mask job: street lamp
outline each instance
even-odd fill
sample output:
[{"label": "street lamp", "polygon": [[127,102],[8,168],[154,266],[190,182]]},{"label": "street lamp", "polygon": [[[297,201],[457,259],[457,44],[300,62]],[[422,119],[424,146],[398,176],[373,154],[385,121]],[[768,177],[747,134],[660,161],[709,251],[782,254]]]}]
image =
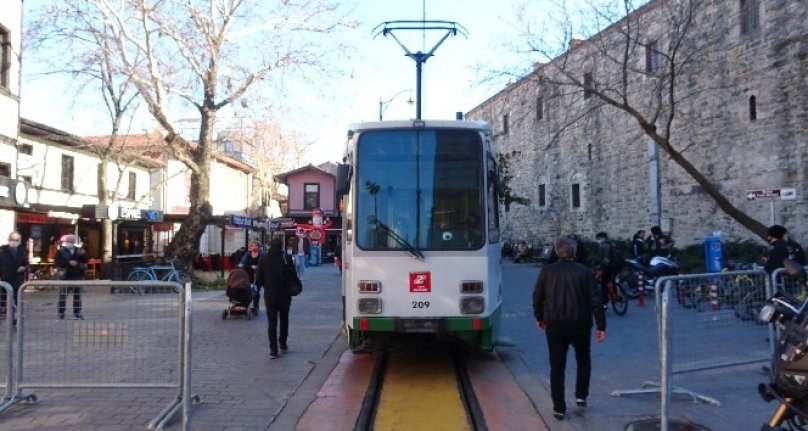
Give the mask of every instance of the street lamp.
[{"label": "street lamp", "polygon": [[381,97],[379,99],[379,121],[383,121],[383,115],[388,106],[392,103],[395,98],[404,93],[408,91],[409,95],[407,102],[411,106],[414,102],[412,98],[410,90],[401,90],[388,99],[383,101]]}]

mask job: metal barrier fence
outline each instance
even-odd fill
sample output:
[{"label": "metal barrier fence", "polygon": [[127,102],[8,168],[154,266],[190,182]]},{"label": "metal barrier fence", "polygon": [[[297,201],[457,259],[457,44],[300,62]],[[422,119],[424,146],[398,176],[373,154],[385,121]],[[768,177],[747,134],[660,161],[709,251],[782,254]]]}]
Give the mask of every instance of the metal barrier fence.
[{"label": "metal barrier fence", "polygon": [[701,401],[720,406],[719,400],[672,384],[673,376],[689,373],[755,363],[768,363],[771,359],[774,349],[772,328],[758,323],[757,314],[771,293],[771,280],[765,272],[757,270],[661,277],[655,283],[660,365],[660,382],[645,382],[642,389],[612,391],[613,396],[647,393],[659,393],[661,397],[661,430],[668,431],[671,393],[687,394],[695,401]]},{"label": "metal barrier fence", "polygon": [[[191,294],[190,283],[183,286],[177,283],[161,282],[59,281],[27,281],[19,290],[17,317],[16,357],[12,362],[16,372],[13,397],[0,406],[0,413],[22,401],[37,402],[36,395],[22,392],[31,388],[61,389],[66,388],[164,388],[177,390],[177,397],[147,425],[149,429],[161,429],[182,408],[183,429],[189,429],[190,401],[199,402],[199,396],[190,395],[191,327]],[[113,294],[111,291],[147,294]]]},{"label": "metal barrier fence", "polygon": [[0,386],[4,391],[4,395],[0,402],[0,406],[7,402],[13,398],[13,370],[12,366],[13,356],[13,326],[12,324],[14,312],[13,289],[8,283],[0,281],[0,288],[6,293],[6,308],[0,311],[0,343],[0,380]]}]

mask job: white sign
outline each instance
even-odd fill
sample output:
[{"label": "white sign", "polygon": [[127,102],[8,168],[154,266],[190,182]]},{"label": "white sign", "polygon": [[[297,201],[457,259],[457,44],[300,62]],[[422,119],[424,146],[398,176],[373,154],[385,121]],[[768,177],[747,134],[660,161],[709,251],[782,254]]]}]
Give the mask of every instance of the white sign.
[{"label": "white sign", "polygon": [[783,200],[796,200],[797,196],[796,189],[794,188],[782,188],[781,190],[780,199]]},{"label": "white sign", "polygon": [[783,188],[781,189],[755,190],[747,190],[746,195],[747,200],[755,200],[759,198],[766,198],[788,200],[796,200],[796,189],[792,188]]}]

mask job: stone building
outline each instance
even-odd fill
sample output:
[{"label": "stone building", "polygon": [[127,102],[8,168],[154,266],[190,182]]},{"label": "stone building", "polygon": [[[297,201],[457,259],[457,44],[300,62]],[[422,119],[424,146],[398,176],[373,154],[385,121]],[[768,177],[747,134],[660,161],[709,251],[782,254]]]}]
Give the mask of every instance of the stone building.
[{"label": "stone building", "polygon": [[[808,243],[808,5],[805,1],[713,0],[698,2],[653,0],[585,40],[570,40],[564,53],[536,66],[533,71],[467,113],[467,119],[488,121],[493,127],[495,148],[502,154],[518,153],[510,159],[513,193],[531,200],[528,206],[514,204],[503,216],[505,239],[548,243],[556,236],[573,232],[589,238],[602,229],[615,238],[630,238],[636,230],[660,224],[681,246],[697,242],[719,230],[728,239],[756,238],[755,234],[728,216],[706,192],[704,188],[652,139],[650,133],[657,133],[711,182],[738,209],[767,226],[773,221],[787,226],[797,240]],[[749,190],[796,190],[787,200],[763,198],[748,200]],[[636,114],[614,106],[626,103]]]}]

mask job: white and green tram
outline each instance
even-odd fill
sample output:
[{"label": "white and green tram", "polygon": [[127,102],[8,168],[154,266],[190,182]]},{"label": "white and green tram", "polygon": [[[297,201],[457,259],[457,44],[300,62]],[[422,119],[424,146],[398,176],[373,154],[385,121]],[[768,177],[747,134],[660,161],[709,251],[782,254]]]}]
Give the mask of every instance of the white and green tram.
[{"label": "white and green tram", "polygon": [[343,268],[342,283],[344,327],[352,351],[371,351],[402,334],[429,334],[439,338],[450,338],[483,350],[492,350],[498,333],[501,309],[501,249],[498,204],[499,177],[495,157],[491,150],[491,132],[487,123],[461,120],[451,121],[410,120],[352,124],[348,134],[345,163],[338,168],[337,191],[342,197],[343,218],[342,253]]}]

